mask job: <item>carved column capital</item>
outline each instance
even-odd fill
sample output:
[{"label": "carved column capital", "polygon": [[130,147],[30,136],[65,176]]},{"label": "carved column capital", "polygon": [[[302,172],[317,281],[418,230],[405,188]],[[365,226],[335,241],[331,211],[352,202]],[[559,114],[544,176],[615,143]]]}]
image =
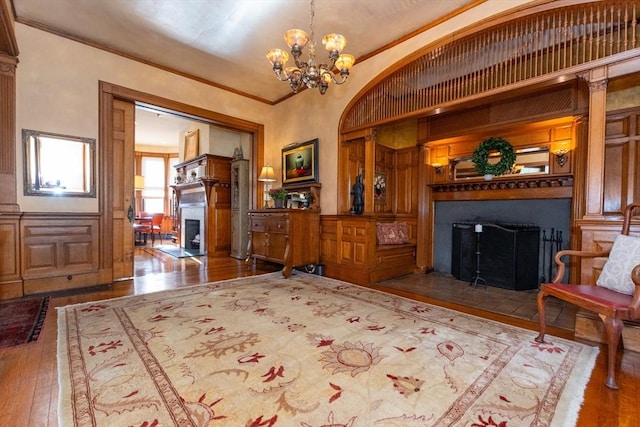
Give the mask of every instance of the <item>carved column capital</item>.
[{"label": "carved column capital", "polygon": [[605,66],[602,67],[594,68],[579,74],[577,76],[586,82],[591,93],[606,90],[608,83],[608,68]]}]

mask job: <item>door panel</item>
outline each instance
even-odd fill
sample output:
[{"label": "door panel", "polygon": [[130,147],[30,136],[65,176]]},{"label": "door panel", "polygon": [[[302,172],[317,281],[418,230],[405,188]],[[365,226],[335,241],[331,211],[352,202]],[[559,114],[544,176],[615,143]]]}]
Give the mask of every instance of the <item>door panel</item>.
[{"label": "door panel", "polygon": [[111,169],[108,182],[113,195],[111,208],[112,212],[113,250],[113,280],[119,280],[133,277],[133,248],[134,240],[131,215],[133,217],[134,201],[134,130],[135,108],[133,103],[114,99],[112,108],[113,112],[113,129]]}]

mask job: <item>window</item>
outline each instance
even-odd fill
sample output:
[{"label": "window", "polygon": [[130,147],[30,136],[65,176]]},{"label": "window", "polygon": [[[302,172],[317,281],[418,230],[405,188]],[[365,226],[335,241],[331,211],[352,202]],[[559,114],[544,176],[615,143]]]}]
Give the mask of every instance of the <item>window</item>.
[{"label": "window", "polygon": [[148,213],[164,213],[171,216],[170,202],[171,192],[169,184],[174,182],[176,172],[173,166],[178,163],[178,159],[177,154],[173,155],[148,153],[136,153],[136,156],[140,158],[139,169],[139,174],[144,177],[144,187],[141,192],[141,210]]}]

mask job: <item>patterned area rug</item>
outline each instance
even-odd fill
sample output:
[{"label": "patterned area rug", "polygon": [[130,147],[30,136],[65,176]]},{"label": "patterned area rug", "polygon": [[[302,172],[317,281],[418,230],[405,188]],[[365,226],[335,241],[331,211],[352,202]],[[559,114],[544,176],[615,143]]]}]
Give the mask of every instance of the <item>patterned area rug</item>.
[{"label": "patterned area rug", "polygon": [[50,298],[44,297],[42,298],[27,298],[8,301],[0,303],[0,348],[10,347],[31,342],[37,340],[41,331],[45,319]]},{"label": "patterned area rug", "polygon": [[548,335],[548,345],[534,342],[537,333],[311,274],[296,272],[287,280],[278,273],[207,284],[163,292],[76,305],[58,309],[59,425],[132,425],[360,427],[383,426],[573,426],[594,364],[598,349]]}]

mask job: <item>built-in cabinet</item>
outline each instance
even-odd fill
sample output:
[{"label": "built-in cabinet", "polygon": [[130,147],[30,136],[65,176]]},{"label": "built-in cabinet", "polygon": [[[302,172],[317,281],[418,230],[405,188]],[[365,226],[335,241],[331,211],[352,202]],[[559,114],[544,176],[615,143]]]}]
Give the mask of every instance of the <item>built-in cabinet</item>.
[{"label": "built-in cabinet", "polygon": [[249,224],[248,210],[249,206],[249,161],[246,159],[237,159],[231,162],[231,250],[230,255],[235,258],[244,259],[247,257],[247,251]]},{"label": "built-in cabinet", "polygon": [[312,264],[317,265],[320,260],[320,214],[319,210],[299,209],[266,209],[249,211],[250,231],[249,257],[284,265],[282,273],[285,277],[290,277],[293,268]]}]

